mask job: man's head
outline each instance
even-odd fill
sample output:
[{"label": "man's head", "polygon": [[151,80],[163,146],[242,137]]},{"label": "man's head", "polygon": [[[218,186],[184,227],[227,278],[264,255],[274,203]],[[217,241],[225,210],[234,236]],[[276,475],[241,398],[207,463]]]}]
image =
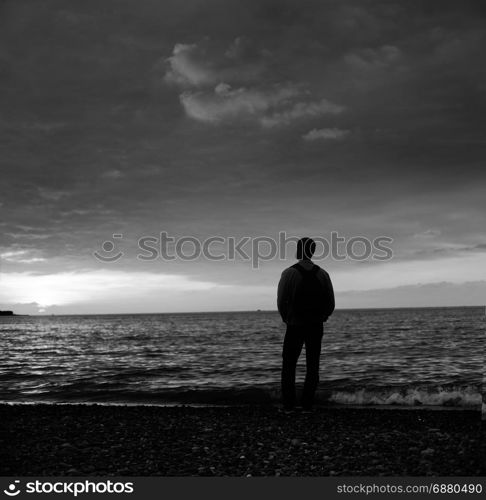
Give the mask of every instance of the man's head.
[{"label": "man's head", "polygon": [[305,237],[300,239],[297,243],[297,259],[300,260],[304,259],[305,260],[310,260],[314,253],[316,248],[316,244],[314,240],[307,237]]}]

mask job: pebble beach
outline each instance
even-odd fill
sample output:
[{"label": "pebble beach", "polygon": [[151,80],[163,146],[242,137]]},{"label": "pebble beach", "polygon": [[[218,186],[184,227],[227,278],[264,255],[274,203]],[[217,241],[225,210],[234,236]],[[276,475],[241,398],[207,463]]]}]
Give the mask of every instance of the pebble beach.
[{"label": "pebble beach", "polygon": [[420,410],[322,407],[307,415],[298,411],[286,415],[275,406],[211,407],[177,406],[172,407],[79,405],[4,405],[0,406],[1,476],[384,476],[441,476],[486,475],[486,429],[478,411]]}]

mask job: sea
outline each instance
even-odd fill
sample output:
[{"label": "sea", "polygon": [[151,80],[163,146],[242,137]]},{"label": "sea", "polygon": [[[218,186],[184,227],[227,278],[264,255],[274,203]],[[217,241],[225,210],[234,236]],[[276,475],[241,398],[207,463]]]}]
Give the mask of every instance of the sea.
[{"label": "sea", "polygon": [[[177,405],[276,403],[279,399],[281,352],[285,327],[276,311],[203,313],[42,316],[0,317],[0,401],[10,403],[79,403]],[[320,403],[334,405],[367,405],[472,409],[481,408],[485,351],[485,310],[481,307],[451,307],[349,310],[337,310],[325,325],[322,347],[320,381],[317,397]],[[297,380],[300,388],[305,374],[305,353],[298,363]]]}]

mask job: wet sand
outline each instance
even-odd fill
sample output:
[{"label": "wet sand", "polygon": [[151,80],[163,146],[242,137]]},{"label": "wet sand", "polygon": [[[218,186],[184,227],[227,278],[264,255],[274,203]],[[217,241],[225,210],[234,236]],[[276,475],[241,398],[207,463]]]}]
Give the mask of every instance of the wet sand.
[{"label": "wet sand", "polygon": [[284,414],[272,406],[225,407],[175,407],[72,405],[0,405],[0,475],[25,476],[187,476],[317,476],[340,475],[350,476],[403,475],[486,475],[486,429],[479,412],[467,411],[390,410],[338,408],[318,408],[311,414]]}]

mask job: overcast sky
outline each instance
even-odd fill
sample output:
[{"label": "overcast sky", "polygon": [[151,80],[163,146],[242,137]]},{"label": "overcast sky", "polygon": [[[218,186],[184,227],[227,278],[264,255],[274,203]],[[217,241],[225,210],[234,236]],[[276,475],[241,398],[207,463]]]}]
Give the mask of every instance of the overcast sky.
[{"label": "overcast sky", "polygon": [[[20,312],[165,312],[191,310],[274,309],[276,284],[283,268],[292,263],[292,250],[286,259],[263,262],[258,269],[243,259],[145,262],[137,259],[137,238],[158,236],[162,230],[175,237],[275,237],[283,230],[289,235],[329,237],[333,230],[348,239],[356,236],[393,238],[393,259],[383,262],[328,259],[318,262],[331,273],[339,307],[484,304],[486,294],[485,136],[484,132],[486,69],[485,2],[430,0],[416,1],[6,0],[0,3],[0,305]],[[101,263],[93,255],[94,250],[106,255],[125,253],[116,263]],[[112,254],[102,251],[103,242],[113,240],[117,246]]]}]

